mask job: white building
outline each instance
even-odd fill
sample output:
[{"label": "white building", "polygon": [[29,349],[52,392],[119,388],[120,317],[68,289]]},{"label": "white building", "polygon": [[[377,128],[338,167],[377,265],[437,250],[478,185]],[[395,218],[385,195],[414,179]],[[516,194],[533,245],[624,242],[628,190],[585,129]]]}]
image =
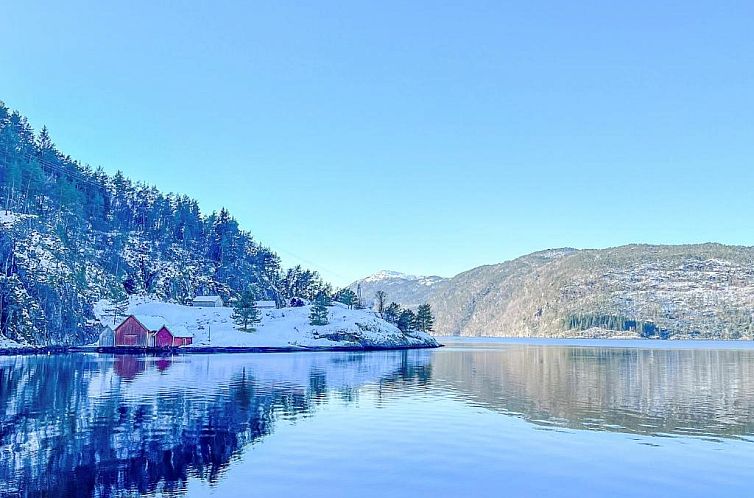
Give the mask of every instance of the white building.
[{"label": "white building", "polygon": [[98,347],[113,347],[115,344],[115,333],[113,329],[106,325],[103,326],[99,336],[98,343]]},{"label": "white building", "polygon": [[222,298],[216,295],[214,296],[196,296],[192,301],[192,306],[199,307],[223,307],[224,305]]},{"label": "white building", "polygon": [[276,307],[276,302],[273,300],[265,300],[261,301],[257,301],[256,306],[259,309],[275,309]]}]

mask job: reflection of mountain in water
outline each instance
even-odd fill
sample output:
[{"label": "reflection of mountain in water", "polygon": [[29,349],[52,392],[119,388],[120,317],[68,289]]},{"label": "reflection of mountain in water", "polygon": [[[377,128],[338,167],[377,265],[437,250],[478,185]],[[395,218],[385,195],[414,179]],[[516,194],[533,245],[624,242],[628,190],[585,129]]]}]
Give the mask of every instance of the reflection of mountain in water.
[{"label": "reflection of mountain in water", "polygon": [[644,434],[680,434],[716,437],[744,437],[754,434],[754,350],[665,350],[537,346],[523,346],[489,350],[438,351],[433,358],[433,385],[453,389],[463,400],[496,410],[519,415],[533,423],[582,429],[605,430]]},{"label": "reflection of mountain in water", "polygon": [[220,355],[177,357],[173,359],[131,356],[107,357],[88,355],[0,358],[0,405],[4,413],[0,421],[0,480],[3,491],[46,496],[109,496],[127,489],[134,493],[182,491],[189,475],[215,482],[229,463],[246,446],[273,431],[276,417],[292,418],[310,413],[332,395],[347,401],[357,398],[357,388],[367,383],[378,383],[383,396],[410,383],[427,383],[430,375],[429,354],[425,350],[352,354]]}]

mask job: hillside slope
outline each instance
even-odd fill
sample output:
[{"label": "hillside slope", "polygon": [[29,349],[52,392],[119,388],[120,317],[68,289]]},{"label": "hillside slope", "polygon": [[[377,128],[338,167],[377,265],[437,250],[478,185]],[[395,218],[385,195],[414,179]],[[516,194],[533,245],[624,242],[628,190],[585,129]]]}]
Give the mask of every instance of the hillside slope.
[{"label": "hillside slope", "polygon": [[[441,282],[420,294],[409,295],[407,303],[421,299],[430,303],[436,317],[434,331],[436,335],[489,336],[700,338],[738,339],[754,337],[754,248],[707,244],[674,246],[632,245],[600,250],[555,249],[538,252],[499,264],[478,267]],[[416,287],[406,283],[401,291],[411,292]],[[397,299],[388,291],[388,300]]]}]

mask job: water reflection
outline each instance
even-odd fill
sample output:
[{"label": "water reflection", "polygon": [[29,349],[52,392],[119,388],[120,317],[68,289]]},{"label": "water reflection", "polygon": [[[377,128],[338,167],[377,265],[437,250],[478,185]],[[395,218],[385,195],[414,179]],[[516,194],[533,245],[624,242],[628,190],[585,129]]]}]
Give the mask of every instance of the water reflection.
[{"label": "water reflection", "polygon": [[454,391],[460,399],[498,411],[519,416],[539,425],[654,435],[687,435],[734,438],[748,437],[754,434],[754,350],[600,348],[596,347],[548,347],[519,345],[495,348],[443,351],[436,353],[433,363],[433,385]]},{"label": "water reflection", "polygon": [[[360,401],[391,416],[390,422],[410,432],[420,427],[434,434],[446,434],[448,424],[459,423],[468,430],[453,433],[454,451],[466,455],[472,474],[480,462],[515,451],[502,440],[498,449],[486,434],[472,436],[480,408],[499,419],[521,418],[535,428],[566,428],[656,436],[748,439],[754,432],[754,350],[664,350],[530,346],[510,346],[393,352],[199,355],[169,357],[73,355],[0,358],[0,492],[34,496],[109,496],[183,493],[191,478],[214,484],[221,481],[234,461],[244,458],[245,450],[267,436],[273,441],[276,427],[314,417],[332,423],[319,407],[346,405],[348,417],[383,417],[366,408],[359,412]],[[389,452],[400,442],[383,440],[387,433],[370,440],[364,452]],[[414,472],[395,455],[396,472]],[[475,456],[481,445],[494,446],[481,456]],[[309,448],[308,459],[317,459],[319,448]],[[455,453],[447,455],[447,461],[458,464]]]},{"label": "water reflection", "polygon": [[172,357],[72,355],[0,358],[0,404],[4,411],[0,423],[0,491],[31,496],[114,496],[125,490],[135,494],[168,493],[182,490],[191,476],[215,482],[244,447],[271,433],[278,416],[290,421],[310,413],[330,395],[352,402],[360,385],[377,384],[387,392],[402,389],[401,385],[426,383],[430,376],[429,355],[421,350],[362,354],[233,355]]}]

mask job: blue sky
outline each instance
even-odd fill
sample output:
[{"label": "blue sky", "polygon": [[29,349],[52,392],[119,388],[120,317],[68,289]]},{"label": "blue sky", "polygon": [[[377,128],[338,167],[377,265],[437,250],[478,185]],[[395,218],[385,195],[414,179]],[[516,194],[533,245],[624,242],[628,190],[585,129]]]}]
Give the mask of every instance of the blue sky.
[{"label": "blue sky", "polygon": [[389,2],[120,2],[5,2],[0,33],[0,100],[28,116],[35,129],[46,123],[60,148],[77,159],[197,198],[205,212],[225,206],[261,241],[279,251],[287,265],[303,261],[339,285],[382,268],[421,274],[451,275],[480,264],[494,263],[550,247],[607,247],[631,242],[680,243],[710,241],[754,245],[754,2],[537,2]]}]

